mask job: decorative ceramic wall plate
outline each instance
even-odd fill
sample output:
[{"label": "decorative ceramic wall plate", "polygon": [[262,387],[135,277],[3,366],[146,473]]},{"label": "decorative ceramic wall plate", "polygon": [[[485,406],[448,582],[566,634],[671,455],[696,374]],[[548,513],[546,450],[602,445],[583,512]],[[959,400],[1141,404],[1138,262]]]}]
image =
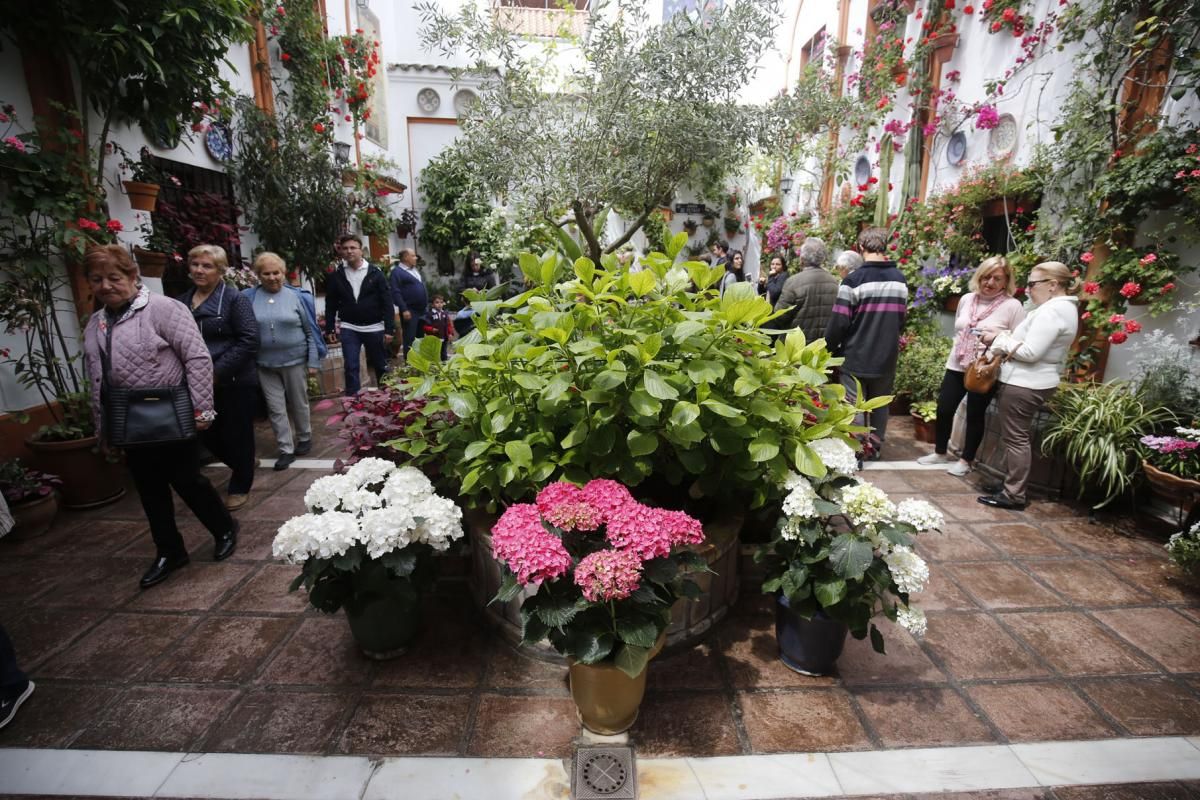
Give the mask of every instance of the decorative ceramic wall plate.
[{"label": "decorative ceramic wall plate", "polygon": [[223,122],[212,122],[205,133],[205,145],[211,157],[220,162],[228,162],[232,157],[233,152],[231,131]]},{"label": "decorative ceramic wall plate", "polygon": [[1000,160],[1011,156],[1017,147],[1018,139],[1018,130],[1017,123],[1012,114],[1005,113],[1000,116],[997,124],[989,133],[989,153],[993,159]]},{"label": "decorative ceramic wall plate", "polygon": [[856,161],[854,169],[854,177],[856,184],[860,185],[868,182],[871,175],[871,163],[867,156],[861,155]]},{"label": "decorative ceramic wall plate", "polygon": [[462,117],[466,115],[474,105],[478,103],[478,98],[475,93],[466,89],[457,92],[454,97],[453,102],[457,117]]},{"label": "decorative ceramic wall plate", "polygon": [[417,102],[420,109],[425,113],[432,113],[437,111],[441,102],[439,94],[432,88],[426,87],[419,91],[417,97]]},{"label": "decorative ceramic wall plate", "polygon": [[967,143],[966,136],[963,131],[958,131],[951,136],[946,147],[946,154],[947,160],[950,165],[956,166],[962,163],[966,155]]}]

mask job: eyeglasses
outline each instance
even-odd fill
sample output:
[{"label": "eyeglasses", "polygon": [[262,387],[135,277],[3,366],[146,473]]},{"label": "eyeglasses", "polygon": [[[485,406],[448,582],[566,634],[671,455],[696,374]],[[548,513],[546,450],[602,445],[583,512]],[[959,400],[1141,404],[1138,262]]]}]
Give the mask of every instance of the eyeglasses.
[{"label": "eyeglasses", "polygon": [[1026,288],[1031,289],[1038,284],[1043,283],[1054,282],[1054,279],[1039,279],[1041,280],[1029,281],[1026,282]]}]

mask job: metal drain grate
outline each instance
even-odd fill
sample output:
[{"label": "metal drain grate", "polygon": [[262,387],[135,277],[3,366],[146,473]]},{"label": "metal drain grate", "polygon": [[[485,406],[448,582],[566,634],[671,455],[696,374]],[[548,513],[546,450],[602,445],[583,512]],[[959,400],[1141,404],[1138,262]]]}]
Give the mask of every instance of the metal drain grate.
[{"label": "metal drain grate", "polygon": [[585,746],[576,748],[573,762],[571,796],[574,800],[637,800],[636,772],[632,747]]}]

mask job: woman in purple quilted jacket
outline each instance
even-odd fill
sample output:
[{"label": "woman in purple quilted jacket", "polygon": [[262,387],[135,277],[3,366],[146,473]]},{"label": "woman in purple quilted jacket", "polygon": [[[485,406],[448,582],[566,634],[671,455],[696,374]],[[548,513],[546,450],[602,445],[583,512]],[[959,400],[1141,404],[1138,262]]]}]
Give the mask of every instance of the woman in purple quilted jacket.
[{"label": "woman in purple quilted jacket", "polygon": [[[109,384],[116,387],[147,388],[187,384],[195,412],[197,430],[208,429],[215,418],[213,407],[213,362],[204,341],[187,308],[179,301],[152,293],[141,284],[139,273],[128,252],[119,245],[92,247],[84,258],[84,273],[94,295],[104,307],[91,316],[84,333],[84,353],[91,389],[93,415],[101,437],[106,437],[101,410],[102,352],[110,357]],[[140,580],[143,589],[162,582],[173,571],[189,563],[189,554],[176,524],[172,487],[215,538],[214,560],[227,559],[236,549],[237,525],[209,480],[200,471],[197,441],[193,440],[129,449],[125,455],[157,548],[155,560]]]}]

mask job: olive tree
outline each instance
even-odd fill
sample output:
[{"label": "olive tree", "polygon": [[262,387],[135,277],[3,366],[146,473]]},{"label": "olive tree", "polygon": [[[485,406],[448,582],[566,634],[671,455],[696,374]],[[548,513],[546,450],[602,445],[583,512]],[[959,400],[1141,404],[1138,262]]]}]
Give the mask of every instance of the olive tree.
[{"label": "olive tree", "polygon": [[[452,16],[433,3],[421,4],[423,45],[447,54],[467,52],[475,64],[470,70],[482,80],[480,100],[462,122],[463,134],[459,144],[477,179],[498,197],[535,209],[556,224],[575,224],[593,260],[624,245],[658,206],[669,203],[678,188],[696,181],[704,171],[737,169],[758,127],[756,110],[738,104],[737,98],[775,34],[777,0],[742,0],[702,17],[680,13],[660,25],[651,24],[639,2],[593,5],[585,36],[541,48],[524,44],[507,30],[502,8],[494,15],[471,4]],[[632,220],[617,240],[603,243],[598,228],[611,209]]]}]

